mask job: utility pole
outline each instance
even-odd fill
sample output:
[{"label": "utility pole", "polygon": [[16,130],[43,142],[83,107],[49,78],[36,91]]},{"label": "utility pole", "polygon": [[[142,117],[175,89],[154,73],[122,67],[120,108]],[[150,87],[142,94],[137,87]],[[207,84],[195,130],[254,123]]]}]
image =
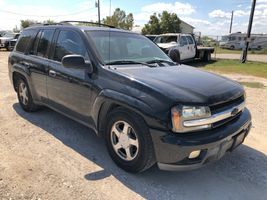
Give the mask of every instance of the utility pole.
[{"label": "utility pole", "polygon": [[251,35],[251,32],[253,21],[255,8],[256,4],[256,0],[253,0],[252,3],[251,11],[250,16],[248,27],[246,40],[245,43],[245,48],[243,50],[242,58],[241,62],[244,63],[246,62],[247,58],[247,54],[249,46],[249,45],[251,38],[250,39]]},{"label": "utility pole", "polygon": [[100,0],[96,0],[95,5],[96,8],[97,6],[98,10],[98,21],[99,27],[101,22],[100,19]]},{"label": "utility pole", "polygon": [[234,11],[232,11],[231,20],[229,33],[231,34],[232,32],[232,27],[233,21]]}]

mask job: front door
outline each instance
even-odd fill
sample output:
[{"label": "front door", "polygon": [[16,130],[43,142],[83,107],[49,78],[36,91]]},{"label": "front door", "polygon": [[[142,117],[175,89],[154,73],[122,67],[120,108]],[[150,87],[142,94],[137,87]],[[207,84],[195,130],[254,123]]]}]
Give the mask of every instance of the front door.
[{"label": "front door", "polygon": [[180,54],[180,58],[181,60],[185,60],[190,58],[189,53],[189,49],[188,49],[189,47],[188,42],[186,38],[186,36],[180,36],[179,43],[178,41],[179,46],[178,46]]},{"label": "front door", "polygon": [[188,43],[188,51],[189,49],[188,53],[189,59],[195,58],[196,54],[196,45],[193,38],[192,37],[194,36],[189,35],[187,36],[186,36]]},{"label": "front door", "polygon": [[89,61],[88,53],[81,36],[78,32],[70,30],[62,30],[57,33],[58,35],[55,44],[54,53],[51,60],[49,64],[49,68],[47,82],[47,89],[48,93],[49,103],[52,107],[82,122],[87,123],[91,123],[90,111],[91,111],[91,80],[87,73],[87,68],[74,69],[76,68],[67,68],[62,65],[61,61],[64,56],[73,54],[80,55],[84,57],[86,61]]}]

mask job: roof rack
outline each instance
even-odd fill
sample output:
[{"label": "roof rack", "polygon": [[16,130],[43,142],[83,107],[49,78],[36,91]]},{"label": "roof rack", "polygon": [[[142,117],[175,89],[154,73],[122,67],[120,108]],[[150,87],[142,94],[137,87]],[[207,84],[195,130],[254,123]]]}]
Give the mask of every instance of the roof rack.
[{"label": "roof rack", "polygon": [[64,24],[60,22],[61,23],[39,23],[31,24],[30,27],[39,26],[43,26],[56,25],[64,25]]},{"label": "roof rack", "polygon": [[112,28],[117,28],[114,26],[105,24],[93,22],[85,21],[75,21],[71,20],[73,21],[62,21],[58,23],[61,24],[71,24],[71,22],[79,23],[84,24],[90,24],[100,26]]}]

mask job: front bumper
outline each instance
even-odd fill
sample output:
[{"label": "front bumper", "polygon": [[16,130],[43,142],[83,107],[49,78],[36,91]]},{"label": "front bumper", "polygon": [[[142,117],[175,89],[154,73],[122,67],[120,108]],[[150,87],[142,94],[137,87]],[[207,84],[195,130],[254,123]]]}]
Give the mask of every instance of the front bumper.
[{"label": "front bumper", "polygon": [[[180,170],[189,170],[198,168],[212,161],[218,160],[225,155],[226,152],[231,151],[241,144],[242,144],[249,131],[251,127],[251,116],[249,111],[245,108],[241,115],[229,122],[225,125],[211,130],[192,133],[184,133],[180,134],[171,132],[166,132],[153,129],[150,129],[155,151],[156,159],[158,163],[159,168],[163,170],[169,170],[173,171]],[[189,158],[190,152],[200,150],[200,155],[195,158]]]}]

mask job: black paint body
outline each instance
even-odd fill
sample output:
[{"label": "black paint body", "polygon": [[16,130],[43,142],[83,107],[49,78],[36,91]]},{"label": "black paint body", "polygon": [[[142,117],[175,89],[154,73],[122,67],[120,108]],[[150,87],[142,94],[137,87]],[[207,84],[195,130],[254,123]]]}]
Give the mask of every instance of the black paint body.
[{"label": "black paint body", "polygon": [[[47,27],[35,27],[27,29],[38,32],[39,30],[48,28],[54,30],[53,41],[49,47],[47,58],[41,58],[34,55],[30,55],[28,51],[24,53],[20,53],[15,50],[9,54],[9,73],[12,84],[15,73],[19,73],[25,77],[29,86],[35,103],[41,105],[47,106],[93,129],[99,135],[104,134],[106,115],[109,110],[117,106],[122,106],[142,116],[150,129],[150,133],[152,137],[157,161],[163,163],[176,163],[184,159],[190,152],[198,147],[204,148],[212,143],[221,142],[227,138],[232,137],[237,134],[238,130],[244,126],[249,127],[251,119],[249,111],[247,109],[236,120],[221,127],[207,131],[203,131],[194,133],[182,134],[172,132],[171,117],[171,108],[176,105],[199,105],[212,106],[224,103],[232,100],[244,95],[244,88],[237,83],[226,78],[191,67],[184,65],[151,68],[144,65],[134,65],[106,66],[101,60],[97,52],[92,47],[92,42],[85,32],[96,29],[101,31],[116,31],[125,32],[123,30],[91,27],[59,26],[51,26]],[[60,30],[72,30],[79,34],[87,48],[91,63],[94,69],[93,73],[89,74],[86,68],[76,69],[64,68],[61,63],[51,59],[55,49],[55,41]],[[56,75],[52,77],[48,70],[56,71]]]}]

